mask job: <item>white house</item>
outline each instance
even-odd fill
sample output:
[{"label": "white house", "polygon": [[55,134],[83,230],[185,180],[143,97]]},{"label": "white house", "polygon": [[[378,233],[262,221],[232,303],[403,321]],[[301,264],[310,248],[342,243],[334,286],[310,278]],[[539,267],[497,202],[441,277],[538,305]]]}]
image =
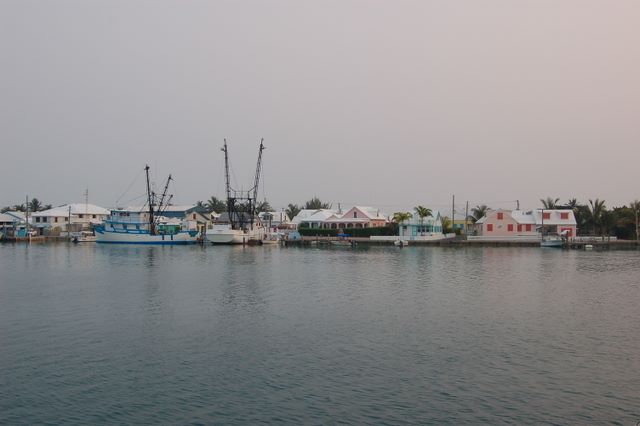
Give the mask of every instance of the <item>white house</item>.
[{"label": "white house", "polygon": [[289,226],[291,221],[287,214],[284,212],[270,211],[272,212],[261,212],[257,214],[260,220],[265,226],[273,228],[285,228]]},{"label": "white house", "polygon": [[71,231],[79,231],[85,229],[90,229],[92,225],[97,225],[102,223],[109,215],[110,211],[101,207],[92,204],[78,203],[74,203],[61,206],[31,214],[31,225],[36,229],[40,235]]},{"label": "white house", "polygon": [[327,219],[332,216],[338,213],[338,210],[326,209],[302,209],[290,222],[297,227],[321,228],[322,223]]},{"label": "white house", "polygon": [[323,228],[336,229],[359,228],[384,227],[387,223],[387,220],[380,210],[372,207],[359,206],[355,206],[341,214],[335,214],[328,218],[323,224]]}]

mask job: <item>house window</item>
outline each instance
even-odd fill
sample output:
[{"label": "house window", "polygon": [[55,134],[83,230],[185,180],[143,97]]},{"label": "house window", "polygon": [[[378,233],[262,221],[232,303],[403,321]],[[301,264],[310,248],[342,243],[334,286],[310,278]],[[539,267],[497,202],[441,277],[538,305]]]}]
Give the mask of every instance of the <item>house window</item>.
[{"label": "house window", "polygon": [[561,219],[565,220],[569,218],[569,214],[566,212],[562,212],[564,213],[560,213]]},{"label": "house window", "polygon": [[492,232],[493,230],[493,224],[487,224],[487,232]]},{"label": "house window", "polygon": [[498,220],[502,220],[504,219],[504,215],[503,212],[498,212],[497,214],[497,218]]},{"label": "house window", "polygon": [[36,222],[39,223],[40,221],[40,217],[36,217]]},{"label": "house window", "polygon": [[547,220],[551,218],[550,217],[551,213],[547,212],[544,212],[543,215],[543,219]]},{"label": "house window", "polygon": [[526,230],[527,232],[531,232],[532,228],[532,225],[531,224],[527,224],[526,226]]},{"label": "house window", "polygon": [[513,224],[508,224],[508,232],[513,232],[514,228]]},{"label": "house window", "polygon": [[353,214],[353,218],[357,218],[357,212],[354,211]]},{"label": "house window", "polygon": [[522,232],[522,225],[520,224],[518,224],[517,229],[518,232]]},{"label": "house window", "polygon": [[96,217],[95,213],[93,216],[92,214],[92,218],[95,219]]},{"label": "house window", "polygon": [[196,215],[194,212],[192,215],[192,219],[195,220],[196,220]]},{"label": "house window", "polygon": [[84,218],[84,214],[79,214],[79,218],[81,219]]},{"label": "house window", "polygon": [[[69,218],[68,217],[64,217],[64,221],[67,222],[69,221]],[[57,219],[56,217],[56,221],[57,223]]]}]

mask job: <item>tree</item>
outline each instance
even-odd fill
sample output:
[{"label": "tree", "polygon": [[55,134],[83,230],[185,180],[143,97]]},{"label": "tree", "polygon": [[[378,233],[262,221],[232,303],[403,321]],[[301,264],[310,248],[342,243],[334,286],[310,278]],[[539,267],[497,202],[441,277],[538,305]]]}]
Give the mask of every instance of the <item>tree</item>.
[{"label": "tree", "polygon": [[51,204],[47,204],[43,206],[42,209],[43,210],[48,210],[53,208]]},{"label": "tree", "polygon": [[487,205],[483,204],[482,205],[478,205],[472,209],[471,213],[472,211],[471,219],[472,219],[474,223],[480,219],[485,216],[490,209]]},{"label": "tree", "polygon": [[259,202],[256,205],[256,212],[260,213],[261,212],[268,212],[273,211],[273,209],[266,199],[265,201]]},{"label": "tree", "polygon": [[554,199],[550,197],[545,198],[547,199],[540,199],[544,209],[556,209],[560,206],[558,206],[559,198]]},{"label": "tree", "polygon": [[326,202],[322,202],[318,197],[313,197],[313,198],[305,203],[305,209],[315,210],[320,209],[329,209],[331,208],[331,204]]},{"label": "tree", "polygon": [[212,212],[221,213],[226,211],[227,207],[225,202],[221,200],[214,196],[211,196],[211,197],[205,204],[206,209],[210,212]]},{"label": "tree", "polygon": [[296,216],[297,216],[301,209],[298,205],[290,203],[285,211],[285,212],[290,219],[292,219]]},{"label": "tree", "polygon": [[594,233],[600,232],[602,234],[604,226],[604,217],[606,209],[605,204],[605,200],[601,200],[597,199],[593,200],[590,199],[588,209],[588,222],[591,226]]},{"label": "tree", "polygon": [[452,230],[452,222],[450,218],[446,216],[442,217],[441,218],[442,228],[442,232],[445,233],[447,233]]},{"label": "tree", "polygon": [[409,212],[395,212],[393,215],[393,221],[398,224],[409,220],[414,216]]},{"label": "tree", "polygon": [[196,207],[202,208],[206,208],[205,203],[201,200],[200,200],[196,202]]},{"label": "tree", "polygon": [[15,204],[11,209],[15,211],[18,211],[25,212],[26,210],[25,204],[19,204],[21,205]]},{"label": "tree", "polygon": [[42,203],[35,197],[31,199],[29,203],[29,207],[30,211],[35,212],[42,210]]},{"label": "tree", "polygon": [[416,207],[415,206],[414,210],[419,217],[420,218],[420,222],[421,228],[422,228],[425,216],[426,217],[432,216],[432,210],[423,206],[420,205]]},{"label": "tree", "polygon": [[640,205],[640,201],[636,199],[630,203],[630,208],[633,212],[635,216],[635,234],[637,242],[639,239],[639,223]]}]

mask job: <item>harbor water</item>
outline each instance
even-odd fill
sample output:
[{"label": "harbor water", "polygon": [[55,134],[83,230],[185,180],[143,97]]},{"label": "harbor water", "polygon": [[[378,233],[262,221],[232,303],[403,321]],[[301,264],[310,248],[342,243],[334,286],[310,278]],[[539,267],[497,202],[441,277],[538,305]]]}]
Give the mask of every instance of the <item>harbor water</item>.
[{"label": "harbor water", "polygon": [[535,248],[357,247],[220,247],[208,246],[168,247],[64,244],[0,244],[0,424],[384,424],[636,424],[640,419],[640,251],[569,251]]}]

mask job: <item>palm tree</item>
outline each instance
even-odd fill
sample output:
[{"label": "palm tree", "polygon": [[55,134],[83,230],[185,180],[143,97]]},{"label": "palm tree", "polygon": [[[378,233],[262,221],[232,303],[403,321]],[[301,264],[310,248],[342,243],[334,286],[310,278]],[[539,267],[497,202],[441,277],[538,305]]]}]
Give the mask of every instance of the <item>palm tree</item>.
[{"label": "palm tree", "polygon": [[478,205],[474,208],[472,208],[472,214],[471,218],[474,223],[480,219],[485,216],[490,209],[487,205],[483,204],[482,205]]},{"label": "palm tree", "polygon": [[35,212],[42,210],[42,203],[36,198],[32,198],[29,203],[29,207],[30,211]]},{"label": "palm tree", "polygon": [[597,232],[599,230],[601,234],[603,230],[603,224],[604,214],[606,210],[605,204],[605,200],[601,200],[597,199],[593,200],[590,199],[588,209],[589,219],[588,217],[589,222],[592,226],[593,232]]},{"label": "palm tree", "polygon": [[639,241],[639,221],[638,221],[640,210],[640,201],[637,199],[630,203],[630,207],[631,209],[635,214],[635,223],[636,237],[636,241]]},{"label": "palm tree", "polygon": [[322,202],[319,198],[314,196],[313,198],[305,203],[305,209],[317,210],[320,209],[329,209],[331,208],[331,204],[327,202]]},{"label": "palm tree", "polygon": [[209,212],[223,213],[222,212],[226,211],[226,203],[223,201],[216,198],[218,197],[212,196],[211,196],[209,200],[204,204]]},{"label": "palm tree", "polygon": [[416,207],[415,206],[414,210],[419,217],[420,219],[421,230],[423,226],[423,224],[424,218],[427,217],[432,216],[432,210],[423,206],[420,205]]},{"label": "palm tree", "polygon": [[258,202],[256,205],[256,212],[268,212],[273,211],[273,209],[270,205],[267,200],[262,201],[264,202]]},{"label": "palm tree", "polygon": [[21,204],[19,205],[17,204],[12,207],[12,210],[17,211],[23,212],[27,210],[26,209],[25,204]]},{"label": "palm tree", "polygon": [[580,205],[580,204],[576,198],[570,198],[564,206],[566,209],[570,209],[575,211]]},{"label": "palm tree", "polygon": [[205,208],[205,203],[201,200],[200,200],[196,202],[196,207],[203,208]]},{"label": "palm tree", "polygon": [[558,206],[559,198],[554,199],[550,197],[545,198],[547,199],[540,199],[544,209],[556,209]]},{"label": "palm tree", "polygon": [[285,211],[285,212],[290,219],[292,219],[296,216],[297,216],[301,209],[297,204],[290,203]]},{"label": "palm tree", "polygon": [[393,221],[398,224],[400,224],[403,222],[410,220],[413,216],[410,212],[395,212],[393,215]]}]

